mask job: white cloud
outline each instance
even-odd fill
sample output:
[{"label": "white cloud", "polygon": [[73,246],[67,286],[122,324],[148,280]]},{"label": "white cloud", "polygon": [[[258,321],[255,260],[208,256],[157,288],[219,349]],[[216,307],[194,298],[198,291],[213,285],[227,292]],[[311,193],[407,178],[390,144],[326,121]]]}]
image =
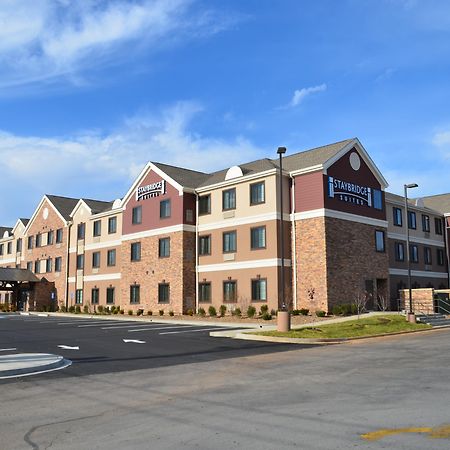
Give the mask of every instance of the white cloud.
[{"label": "white cloud", "polygon": [[303,88],[299,90],[295,90],[292,98],[287,107],[295,107],[297,106],[304,101],[305,98],[312,94],[325,91],[327,89],[327,85],[326,84],[322,84],[320,85],[311,87]]},{"label": "white cloud", "polygon": [[70,0],[1,0],[0,5],[0,88],[37,83],[65,80],[78,83],[84,72],[129,58],[142,50],[160,48],[167,43],[191,36],[218,32],[230,24],[230,17],[222,18],[217,15],[204,13],[196,15],[191,12],[191,5],[196,0],[118,0],[105,2],[97,0],[74,1]]},{"label": "white cloud", "polygon": [[181,102],[157,115],[143,114],[127,119],[119,129],[107,134],[97,131],[79,133],[75,136],[45,138],[33,136],[22,136],[0,131],[0,184],[0,192],[4,194],[0,203],[0,223],[13,223],[16,217],[31,214],[36,202],[45,193],[90,197],[108,200],[124,195],[132,180],[149,160],[161,162],[202,171],[211,171],[258,158],[262,152],[245,138],[239,136],[228,140],[202,136],[189,131],[193,118],[202,111],[201,105],[193,102]]}]

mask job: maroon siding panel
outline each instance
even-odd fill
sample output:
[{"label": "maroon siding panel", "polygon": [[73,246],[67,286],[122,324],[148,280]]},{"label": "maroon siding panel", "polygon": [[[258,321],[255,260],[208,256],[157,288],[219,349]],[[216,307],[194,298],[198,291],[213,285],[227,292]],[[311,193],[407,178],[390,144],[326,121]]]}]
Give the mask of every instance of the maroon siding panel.
[{"label": "maroon siding panel", "polygon": [[301,212],[324,208],[324,188],[322,172],[315,172],[297,176],[295,178],[295,212]]},{"label": "maroon siding panel", "polygon": [[[195,225],[196,217],[196,198],[195,194],[184,193],[184,223],[190,225]],[[187,213],[189,210],[192,211],[192,220],[188,220],[188,215]]]}]

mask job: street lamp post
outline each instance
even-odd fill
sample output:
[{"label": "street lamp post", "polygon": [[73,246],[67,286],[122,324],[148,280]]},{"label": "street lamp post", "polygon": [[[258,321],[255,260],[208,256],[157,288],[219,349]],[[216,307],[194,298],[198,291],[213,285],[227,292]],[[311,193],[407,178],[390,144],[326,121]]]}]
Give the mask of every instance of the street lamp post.
[{"label": "street lamp post", "polygon": [[[411,275],[411,261],[410,248],[409,225],[409,221],[408,198],[408,189],[417,188],[419,186],[415,183],[410,184],[404,184],[404,193],[405,211],[406,219],[405,217],[406,237],[407,261],[408,279],[409,305],[408,320],[415,322],[415,320],[412,303],[412,298]],[[406,310],[406,304],[405,307]]]}]

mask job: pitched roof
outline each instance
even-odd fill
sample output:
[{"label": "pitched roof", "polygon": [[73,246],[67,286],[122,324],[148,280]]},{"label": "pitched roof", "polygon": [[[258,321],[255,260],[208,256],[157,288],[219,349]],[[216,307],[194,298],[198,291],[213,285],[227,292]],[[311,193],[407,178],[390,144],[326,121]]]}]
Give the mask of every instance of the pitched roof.
[{"label": "pitched roof", "polygon": [[26,227],[30,219],[25,218],[21,218],[18,220],[20,220],[25,227]]},{"label": "pitched roof", "polygon": [[13,228],[9,227],[6,227],[0,226],[0,238],[1,240],[4,236],[4,234],[7,230],[11,235]]},{"label": "pitched roof", "polygon": [[[414,207],[419,208],[425,210],[429,210],[431,213],[438,214],[441,212],[437,209],[432,207],[426,202],[425,203],[425,198],[416,199],[414,198],[408,198],[408,204],[412,207]],[[387,202],[391,201],[394,202],[404,204],[404,197],[400,195],[394,194],[389,192],[385,192],[385,198]],[[419,200],[423,200],[423,207],[416,203],[418,202],[416,201],[421,201]]]},{"label": "pitched roof", "polygon": [[46,195],[46,196],[63,217],[67,220],[70,220],[70,214],[76,205],[78,203],[79,199],[72,198],[52,195]]},{"label": "pitched roof", "polygon": [[83,199],[85,198],[81,199],[88,205],[92,212],[92,214],[97,214],[106,211],[111,210],[114,202],[104,201],[95,200],[91,199]]},{"label": "pitched roof", "polygon": [[156,162],[152,162],[153,164],[182,186],[193,189],[199,186],[209,175],[205,173],[183,168],[178,167]]},{"label": "pitched roof", "polygon": [[425,206],[438,211],[444,214],[450,213],[450,193],[445,194],[441,194],[425,197],[422,198]]},{"label": "pitched roof", "polygon": [[41,280],[37,276],[30,271],[26,269],[8,268],[0,268],[0,281],[11,282],[38,282]]}]

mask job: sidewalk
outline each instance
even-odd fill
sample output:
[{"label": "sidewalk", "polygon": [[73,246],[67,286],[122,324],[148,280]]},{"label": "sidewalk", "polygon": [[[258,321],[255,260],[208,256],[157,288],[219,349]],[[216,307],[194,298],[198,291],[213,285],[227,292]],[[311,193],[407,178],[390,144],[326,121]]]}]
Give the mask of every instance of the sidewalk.
[{"label": "sidewalk", "polygon": [[71,365],[71,361],[63,358],[62,356],[50,354],[34,353],[23,353],[21,354],[12,354],[0,356],[0,379],[4,379],[17,377],[28,376],[51,371],[62,369]]}]

